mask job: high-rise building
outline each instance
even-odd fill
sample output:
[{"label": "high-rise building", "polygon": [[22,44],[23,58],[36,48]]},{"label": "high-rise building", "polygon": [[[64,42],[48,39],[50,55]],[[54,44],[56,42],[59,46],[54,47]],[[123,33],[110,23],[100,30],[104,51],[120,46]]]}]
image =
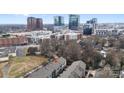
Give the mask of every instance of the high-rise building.
[{"label": "high-rise building", "polygon": [[59,32],[63,31],[64,27],[64,17],[60,16],[55,16],[54,19],[54,32]]},{"label": "high-rise building", "polygon": [[30,31],[37,29],[36,28],[36,18],[34,17],[28,17],[27,20],[27,30]]},{"label": "high-rise building", "polygon": [[86,35],[91,35],[93,30],[93,28],[92,24],[86,23],[85,25],[84,23],[83,30],[83,34]]},{"label": "high-rise building", "polygon": [[71,15],[73,14],[69,15],[69,29],[74,30],[78,30],[79,25],[80,17],[79,15]]},{"label": "high-rise building", "polygon": [[92,18],[92,19],[87,21],[86,23],[93,24],[97,24],[97,18]]},{"label": "high-rise building", "polygon": [[88,35],[94,34],[95,32],[96,27],[97,29],[97,18],[92,18],[92,19],[87,21],[85,25],[84,23],[83,30],[83,34]]},{"label": "high-rise building", "polygon": [[43,20],[41,18],[37,18],[36,21],[36,29],[39,30],[43,30]]},{"label": "high-rise building", "polygon": [[92,21],[93,24],[97,24],[97,18],[93,18]]},{"label": "high-rise building", "polygon": [[29,17],[27,19],[27,30],[29,31],[38,30],[42,30],[43,28],[43,22],[41,18]]},{"label": "high-rise building", "polygon": [[95,31],[97,27],[97,18],[93,18],[92,21],[93,29],[92,34],[95,34]]},{"label": "high-rise building", "polygon": [[57,26],[63,26],[64,24],[64,17],[60,16],[55,16],[54,19],[54,25]]}]

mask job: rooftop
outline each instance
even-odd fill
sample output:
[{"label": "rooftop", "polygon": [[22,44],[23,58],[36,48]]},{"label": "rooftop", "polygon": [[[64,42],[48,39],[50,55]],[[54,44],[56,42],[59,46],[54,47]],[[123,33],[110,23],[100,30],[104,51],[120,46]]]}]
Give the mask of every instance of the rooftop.
[{"label": "rooftop", "polygon": [[67,68],[60,76],[60,78],[76,78],[83,77],[83,76],[85,72],[86,64],[84,62],[80,61],[76,61],[72,63],[72,65]]},{"label": "rooftop", "polygon": [[60,57],[58,62],[51,62],[49,63],[45,66],[38,70],[32,73],[27,77],[32,78],[46,78],[51,76],[53,71],[57,69],[59,68],[57,67],[59,67],[64,64],[65,64],[66,60],[62,57]]}]

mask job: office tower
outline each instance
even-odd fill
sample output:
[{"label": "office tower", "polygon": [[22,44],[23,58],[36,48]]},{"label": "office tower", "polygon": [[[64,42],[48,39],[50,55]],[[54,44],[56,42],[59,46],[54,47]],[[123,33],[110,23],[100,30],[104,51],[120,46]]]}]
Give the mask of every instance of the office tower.
[{"label": "office tower", "polygon": [[91,24],[97,24],[97,18],[92,18],[92,19],[87,21],[86,23]]},{"label": "office tower", "polygon": [[69,29],[74,30],[78,30],[79,25],[80,17],[79,15],[71,15],[73,14],[69,15]]},{"label": "office tower", "polygon": [[93,24],[97,24],[97,18],[93,18],[92,21]]},{"label": "office tower", "polygon": [[83,34],[88,35],[95,34],[95,30],[97,27],[97,18],[91,18],[93,19],[89,20],[84,24],[83,29]]},{"label": "office tower", "polygon": [[92,29],[92,34],[95,34],[95,31],[97,27],[97,18],[93,18],[91,19]]},{"label": "office tower", "polygon": [[43,30],[43,20],[41,18],[37,18],[36,21],[36,30]]},{"label": "office tower", "polygon": [[62,32],[64,28],[64,17],[60,16],[55,16],[54,19],[54,32]]},{"label": "office tower", "polygon": [[30,31],[37,29],[36,28],[36,18],[34,17],[28,17],[27,20],[27,30]]},{"label": "office tower", "polygon": [[27,19],[27,30],[29,31],[38,30],[42,30],[43,28],[43,20],[41,18],[29,17]]},{"label": "office tower", "polygon": [[63,26],[64,24],[64,17],[60,16],[55,16],[54,19],[54,25],[57,26]]},{"label": "office tower", "polygon": [[84,23],[83,30],[83,34],[86,35],[91,35],[93,30],[93,28],[92,24],[86,23],[85,25]]}]

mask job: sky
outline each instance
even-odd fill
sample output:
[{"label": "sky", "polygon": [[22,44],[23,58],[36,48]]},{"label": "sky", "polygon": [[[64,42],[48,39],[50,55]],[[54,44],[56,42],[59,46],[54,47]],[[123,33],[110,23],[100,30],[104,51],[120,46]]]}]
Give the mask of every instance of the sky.
[{"label": "sky", "polygon": [[[53,24],[54,22],[54,16],[58,16],[56,15],[63,16],[64,18],[64,22],[67,23],[68,23],[69,15],[67,14],[0,14],[0,24],[26,24],[27,22],[27,17],[32,17],[30,16],[34,17],[41,18],[43,19],[43,23],[46,24]],[[99,24],[100,23],[124,23],[124,14],[80,14],[80,23],[84,23],[88,20],[92,19],[93,18],[97,18]]]}]

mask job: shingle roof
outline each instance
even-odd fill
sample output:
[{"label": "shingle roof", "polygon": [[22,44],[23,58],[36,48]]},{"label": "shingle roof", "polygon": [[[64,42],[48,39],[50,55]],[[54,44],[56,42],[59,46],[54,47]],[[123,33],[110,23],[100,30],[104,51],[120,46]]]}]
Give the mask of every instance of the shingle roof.
[{"label": "shingle roof", "polygon": [[59,78],[80,78],[84,76],[85,75],[85,71],[86,65],[84,62],[80,61],[76,61],[72,63],[72,65],[67,68],[66,71],[65,71],[61,74]]},{"label": "shingle roof", "polygon": [[58,69],[59,67],[60,69],[60,66],[65,64],[66,62],[66,60],[64,58],[60,57],[58,62],[57,63],[53,62],[51,62],[45,66],[38,70],[32,73],[27,77],[32,78],[46,78],[51,76],[53,71]]}]

